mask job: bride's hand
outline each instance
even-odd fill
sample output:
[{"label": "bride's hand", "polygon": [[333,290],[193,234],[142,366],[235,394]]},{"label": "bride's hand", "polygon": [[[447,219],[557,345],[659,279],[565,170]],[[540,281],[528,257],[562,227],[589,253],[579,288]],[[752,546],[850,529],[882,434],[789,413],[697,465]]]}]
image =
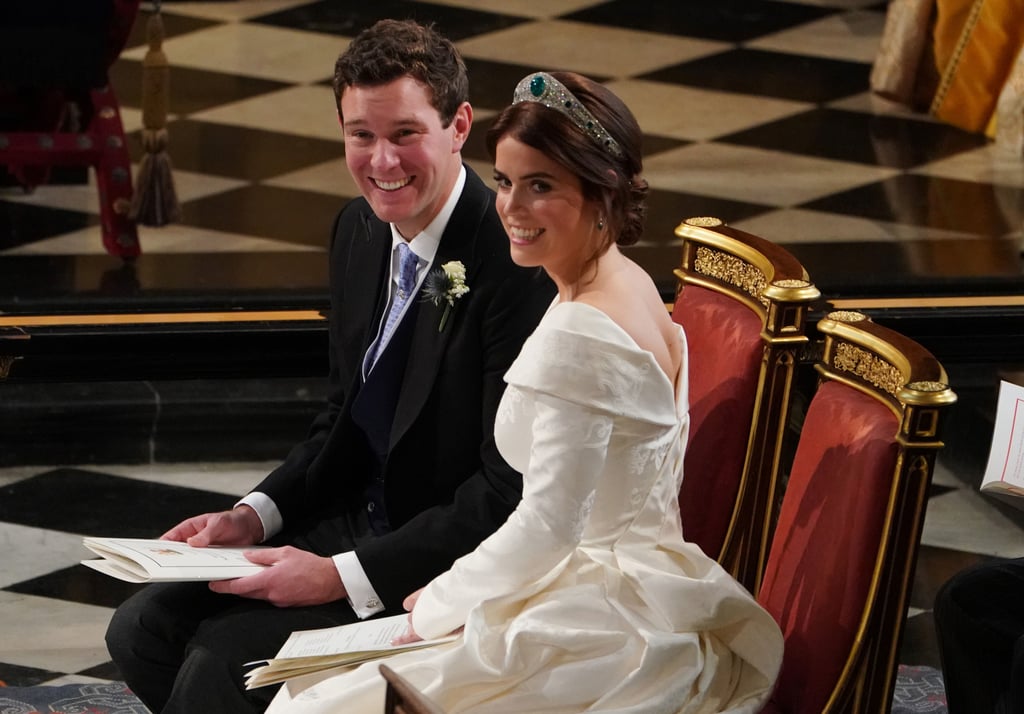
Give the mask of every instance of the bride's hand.
[{"label": "bride's hand", "polygon": [[423,587],[408,596],[403,602],[403,607],[409,612],[408,621],[408,626],[406,632],[396,637],[392,641],[392,645],[399,645],[413,643],[423,639],[414,631],[412,621],[412,611],[415,605],[423,591]]},{"label": "bride's hand", "polygon": [[421,588],[407,596],[403,602],[403,606],[406,611],[411,613],[425,588]]}]

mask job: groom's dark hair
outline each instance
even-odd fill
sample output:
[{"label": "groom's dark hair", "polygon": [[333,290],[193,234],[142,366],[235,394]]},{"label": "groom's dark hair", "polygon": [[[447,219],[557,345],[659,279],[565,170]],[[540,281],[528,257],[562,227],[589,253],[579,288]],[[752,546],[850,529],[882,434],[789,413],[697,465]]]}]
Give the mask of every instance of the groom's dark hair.
[{"label": "groom's dark hair", "polygon": [[452,42],[437,32],[432,24],[423,25],[411,20],[381,20],[358,34],[336,62],[333,85],[338,112],[341,117],[341,96],[345,89],[352,86],[376,86],[386,84],[405,76],[409,76],[422,83],[431,91],[431,105],[438,111],[443,127],[449,126],[458,109],[469,97],[467,70],[462,57]]}]

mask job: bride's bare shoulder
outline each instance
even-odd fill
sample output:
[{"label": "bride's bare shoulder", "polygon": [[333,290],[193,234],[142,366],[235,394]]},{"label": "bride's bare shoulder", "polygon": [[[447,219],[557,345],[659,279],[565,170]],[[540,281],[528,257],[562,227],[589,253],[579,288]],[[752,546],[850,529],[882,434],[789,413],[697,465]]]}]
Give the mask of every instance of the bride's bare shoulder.
[{"label": "bride's bare shoulder", "polygon": [[664,341],[663,334],[671,322],[667,312],[652,282],[646,284],[642,281],[611,281],[595,289],[582,292],[575,298],[576,302],[584,303],[601,311],[634,339],[641,348],[656,352],[657,348],[656,343]]}]

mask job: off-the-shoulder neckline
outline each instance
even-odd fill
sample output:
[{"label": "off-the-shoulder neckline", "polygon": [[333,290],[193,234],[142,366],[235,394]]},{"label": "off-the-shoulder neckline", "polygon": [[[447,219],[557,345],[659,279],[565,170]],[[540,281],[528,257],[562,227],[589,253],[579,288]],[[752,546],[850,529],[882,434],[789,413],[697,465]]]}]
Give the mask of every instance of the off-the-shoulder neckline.
[{"label": "off-the-shoulder neckline", "polygon": [[[667,385],[672,389],[672,393],[677,397],[679,392],[681,372],[686,367],[686,355],[681,362],[679,369],[674,380],[663,370],[652,352],[640,346],[633,336],[606,313],[598,307],[587,303],[572,301],[562,301],[556,298],[546,312],[550,313],[559,307],[578,306],[598,315],[606,322],[612,325],[618,333],[624,337],[633,348],[648,356],[658,372],[664,379]],[[677,324],[678,332],[682,333],[682,327]]]}]

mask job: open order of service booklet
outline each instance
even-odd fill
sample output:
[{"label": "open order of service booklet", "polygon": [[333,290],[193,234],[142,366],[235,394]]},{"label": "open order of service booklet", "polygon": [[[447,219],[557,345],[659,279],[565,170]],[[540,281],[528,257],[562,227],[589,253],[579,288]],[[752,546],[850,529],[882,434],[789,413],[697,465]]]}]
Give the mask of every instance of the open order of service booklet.
[{"label": "open order of service booklet", "polygon": [[293,632],[273,659],[247,663],[247,666],[260,665],[246,674],[246,688],[250,689],[282,682],[292,678],[336,667],[358,664],[402,651],[432,646],[455,640],[459,634],[401,645],[391,645],[392,640],[405,632],[408,625],[408,615],[397,615],[333,627]]},{"label": "open order of service booklet", "polygon": [[193,548],[182,542],[152,539],[85,537],[82,544],[102,558],[80,561],[85,565],[107,575],[132,583],[142,583],[164,581],[206,581],[231,579],[256,574],[267,566],[251,563],[242,553],[266,546]]},{"label": "open order of service booklet", "polygon": [[999,497],[1003,500],[1020,508],[1024,508],[1024,477],[1024,387],[1004,381],[1000,384],[994,432],[987,466],[980,490]]}]

